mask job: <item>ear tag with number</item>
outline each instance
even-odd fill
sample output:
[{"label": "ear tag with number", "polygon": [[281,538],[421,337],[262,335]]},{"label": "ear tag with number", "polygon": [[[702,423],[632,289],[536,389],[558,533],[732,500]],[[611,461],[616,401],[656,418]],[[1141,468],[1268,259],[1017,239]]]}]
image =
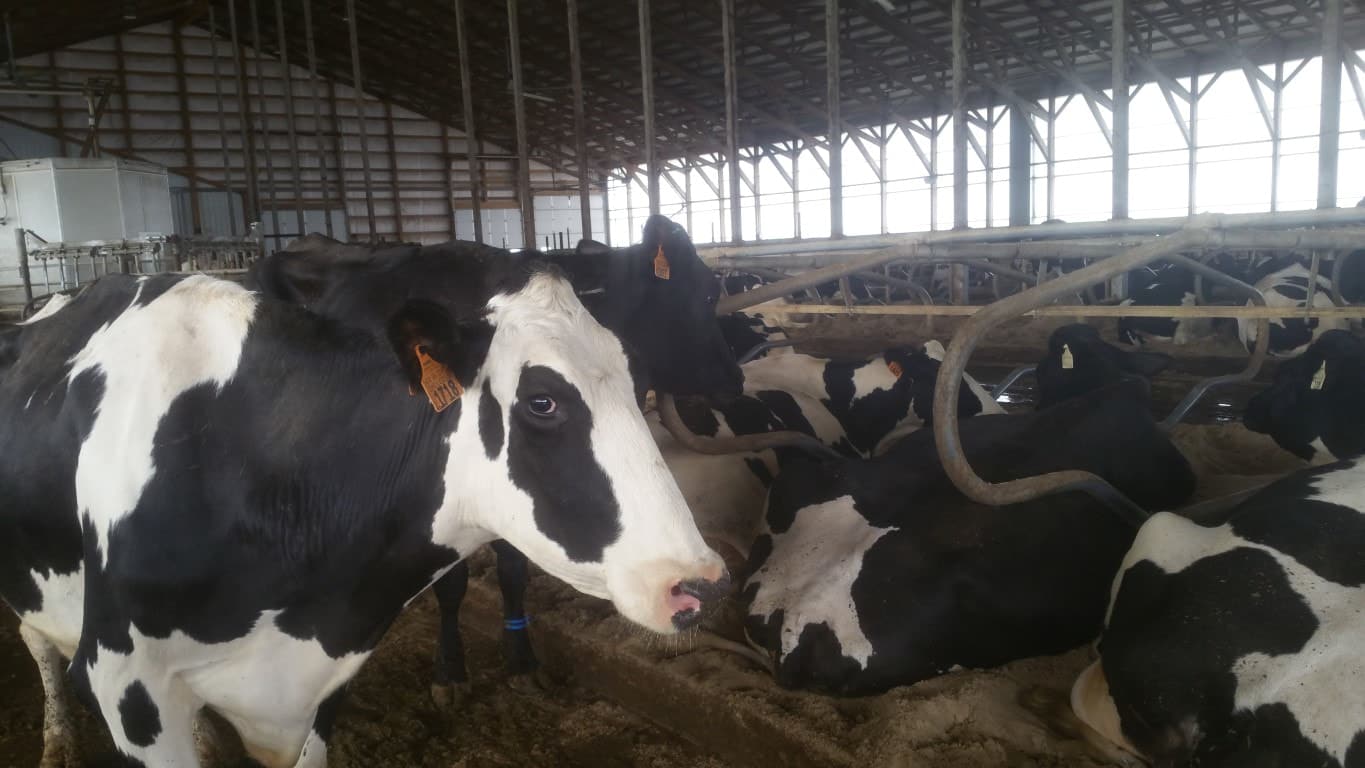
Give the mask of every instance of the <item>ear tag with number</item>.
[{"label": "ear tag with number", "polygon": [[1324,361],[1311,380],[1310,388],[1313,390],[1321,390],[1324,386],[1327,373],[1327,363]]},{"label": "ear tag with number", "polygon": [[442,412],[463,396],[464,390],[459,381],[448,367],[431,357],[420,345],[413,348],[421,367],[421,385],[435,411]]},{"label": "ear tag with number", "polygon": [[664,252],[663,245],[660,244],[654,257],[653,262],[654,275],[658,278],[664,280],[669,280],[671,273],[670,265]]},{"label": "ear tag with number", "polygon": [[1063,369],[1068,370],[1074,369],[1074,357],[1068,345],[1064,344],[1062,348],[1061,364]]}]

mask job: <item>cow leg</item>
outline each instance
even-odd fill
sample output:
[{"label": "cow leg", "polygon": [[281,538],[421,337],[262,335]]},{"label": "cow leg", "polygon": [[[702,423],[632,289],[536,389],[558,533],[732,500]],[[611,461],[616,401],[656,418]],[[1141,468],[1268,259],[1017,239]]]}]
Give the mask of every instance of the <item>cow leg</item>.
[{"label": "cow leg", "polygon": [[38,667],[44,691],[43,753],[39,764],[40,768],[73,768],[81,763],[77,746],[75,726],[71,714],[69,693],[66,682],[64,661],[58,649],[39,632],[26,624],[20,623],[19,633]]},{"label": "cow leg", "polygon": [[342,686],[329,695],[319,707],[314,717],[313,724],[294,768],[326,768],[327,760],[327,744],[346,688]]},{"label": "cow leg", "polygon": [[529,617],[524,610],[524,598],[529,575],[529,564],[525,555],[504,540],[497,540],[491,545],[497,556],[497,575],[503,599],[504,629],[502,636],[502,645],[505,664],[510,676],[509,685],[523,692],[536,692],[539,686],[533,675],[539,666],[531,644],[529,628]]},{"label": "cow leg", "polygon": [[468,695],[469,687],[464,648],[459,626],[459,611],[467,590],[469,572],[467,562],[461,561],[434,583],[433,590],[437,599],[440,618],[440,633],[436,649],[431,694],[434,701],[439,707],[459,709]]}]

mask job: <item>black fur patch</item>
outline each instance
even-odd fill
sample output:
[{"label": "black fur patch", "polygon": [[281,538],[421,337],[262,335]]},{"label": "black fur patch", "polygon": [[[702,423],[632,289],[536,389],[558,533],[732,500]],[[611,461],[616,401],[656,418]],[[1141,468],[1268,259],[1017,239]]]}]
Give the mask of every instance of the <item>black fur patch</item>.
[{"label": "black fur patch", "polygon": [[152,745],[162,729],[158,708],[152,700],[145,686],[138,680],[128,686],[118,704],[121,726],[128,741],[137,746],[146,747]]},{"label": "black fur patch", "polygon": [[485,379],[482,386],[479,408],[479,431],[486,455],[490,460],[496,458],[501,451],[504,438],[504,429],[502,419],[501,405],[492,392],[489,380]]},{"label": "black fur patch", "polygon": [[[577,389],[556,372],[543,366],[528,366],[523,369],[512,410],[508,462],[512,482],[532,497],[536,524],[541,532],[564,548],[568,557],[575,562],[601,562],[604,550],[620,536],[619,508],[610,479],[596,460],[592,443],[593,417]],[[542,394],[555,398],[558,407],[553,418],[542,418],[530,413],[525,404],[530,397]]]}]

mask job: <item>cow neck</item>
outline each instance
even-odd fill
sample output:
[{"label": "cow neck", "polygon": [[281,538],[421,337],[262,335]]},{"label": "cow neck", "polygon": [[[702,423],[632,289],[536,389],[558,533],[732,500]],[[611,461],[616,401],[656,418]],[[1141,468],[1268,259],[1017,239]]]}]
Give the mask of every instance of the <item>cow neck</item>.
[{"label": "cow neck", "polygon": [[619,337],[625,330],[626,322],[643,296],[634,296],[630,290],[632,282],[631,268],[639,251],[639,245],[623,249],[612,249],[591,253],[569,252],[555,258],[554,262],[568,273],[576,294],[595,319]]}]

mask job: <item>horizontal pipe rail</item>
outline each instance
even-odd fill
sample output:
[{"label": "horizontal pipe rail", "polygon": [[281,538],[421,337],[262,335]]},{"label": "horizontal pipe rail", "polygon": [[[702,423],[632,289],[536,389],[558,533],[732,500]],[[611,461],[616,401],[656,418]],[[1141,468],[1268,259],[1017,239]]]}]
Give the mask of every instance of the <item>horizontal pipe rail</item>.
[{"label": "horizontal pipe rail", "polygon": [[[1294,251],[1314,249],[1353,250],[1365,247],[1365,229],[1356,228],[1274,231],[1226,230],[1223,225],[1228,216],[1207,214],[1193,220],[1199,223],[1190,228],[1210,233],[1206,243],[1193,250],[1208,248]],[[866,253],[838,264],[817,268],[780,282],[764,285],[743,293],[726,297],[717,304],[717,314],[725,315],[759,303],[782,297],[852,274],[880,267],[890,262],[917,257],[935,258],[932,243],[909,243]],[[1136,247],[1165,242],[1177,235],[1162,236]],[[1100,263],[1122,261],[1123,254],[1100,259]],[[1051,287],[1067,277],[1046,281]],[[1365,209],[1341,209],[1353,211],[1365,216]],[[1125,273],[1128,268],[1121,268],[1109,277]],[[968,307],[963,314],[971,314],[975,309]],[[1031,228],[1003,228],[1024,231]],[[1337,211],[1317,211],[1316,213],[1333,213]],[[1147,264],[1154,260],[1140,262],[1139,266]],[[949,236],[957,232],[942,233]]]},{"label": "horizontal pipe rail", "polygon": [[[1130,317],[1191,318],[1231,318],[1250,319],[1298,317],[1335,318],[1365,318],[1365,305],[1338,307],[1265,307],[1238,305],[1234,306],[1132,305],[1051,305],[1021,312],[1019,317]],[[784,316],[808,314],[829,315],[944,316],[974,317],[989,306],[919,305],[871,305],[846,307],[842,305],[814,304],[781,304],[761,307],[764,315]]]}]

